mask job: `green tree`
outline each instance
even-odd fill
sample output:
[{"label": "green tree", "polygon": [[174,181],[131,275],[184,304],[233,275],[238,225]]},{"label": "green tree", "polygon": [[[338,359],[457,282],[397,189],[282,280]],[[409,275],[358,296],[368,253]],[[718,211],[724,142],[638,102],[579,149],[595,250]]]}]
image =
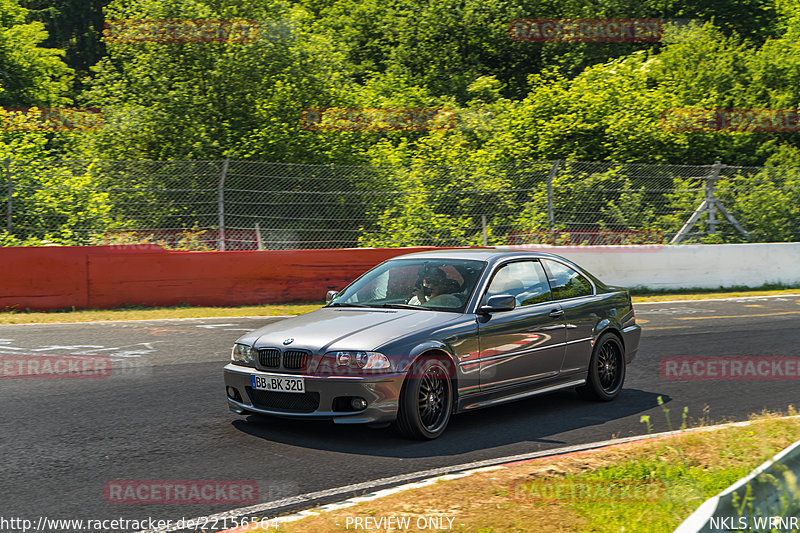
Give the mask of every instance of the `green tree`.
[{"label": "green tree", "polygon": [[106,19],[255,19],[262,29],[256,42],[236,43],[164,43],[108,42],[109,55],[94,68],[95,78],[85,97],[87,103],[103,108],[107,114],[108,126],[91,140],[91,150],[102,157],[125,159],[187,159],[252,158],[275,161],[325,161],[329,158],[348,159],[350,152],[341,150],[342,142],[301,128],[300,121],[303,108],[346,104],[351,97],[350,83],[339,72],[340,55],[327,38],[309,30],[311,20],[303,10],[281,0],[262,0],[246,3],[232,0],[228,2],[116,0],[106,10]]},{"label": "green tree", "polygon": [[46,48],[41,45],[48,37],[43,24],[39,22],[26,23],[27,10],[20,6],[18,0],[0,0],[0,106],[34,106],[47,107],[68,104],[69,100],[66,95],[71,83],[72,72],[62,60],[63,50]]},{"label": "green tree", "polygon": [[105,55],[105,48],[102,39],[104,21],[103,16],[103,8],[112,0],[21,0],[22,6],[28,9],[28,20],[44,22],[49,37],[42,44],[47,47],[66,50],[64,60],[68,66],[76,71],[78,84],[74,91],[77,95],[82,89],[82,81],[88,76],[90,68]]},{"label": "green tree", "polygon": [[759,43],[779,31],[779,17],[771,0],[644,0],[607,0],[601,3],[587,3],[582,0],[555,2],[544,0],[388,0],[339,0],[311,4],[322,26],[332,31],[344,45],[352,74],[357,81],[384,74],[405,76],[437,95],[450,95],[463,105],[469,100],[468,87],[479,76],[494,76],[503,83],[503,96],[521,99],[528,91],[528,77],[552,69],[569,78],[579,75],[586,67],[653,47],[652,43],[586,42],[515,42],[509,36],[509,23],[514,19],[545,18],[656,18],[669,20],[706,22],[713,21],[729,35],[737,34]]}]

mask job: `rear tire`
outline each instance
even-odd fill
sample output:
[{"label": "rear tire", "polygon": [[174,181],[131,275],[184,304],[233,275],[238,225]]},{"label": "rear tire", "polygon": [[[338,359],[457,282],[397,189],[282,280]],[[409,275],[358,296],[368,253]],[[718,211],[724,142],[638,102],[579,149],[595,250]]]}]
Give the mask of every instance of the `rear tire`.
[{"label": "rear tire", "polygon": [[453,389],[446,363],[437,359],[427,358],[416,361],[403,385],[400,398],[396,425],[401,434],[409,438],[421,440],[428,440],[435,439],[443,433],[450,419],[453,401]]},{"label": "rear tire", "polygon": [[610,401],[618,396],[623,386],[625,375],[625,355],[624,348],[619,338],[611,333],[604,333],[596,343],[590,361],[586,385],[581,386],[576,389],[582,399],[594,401]]}]

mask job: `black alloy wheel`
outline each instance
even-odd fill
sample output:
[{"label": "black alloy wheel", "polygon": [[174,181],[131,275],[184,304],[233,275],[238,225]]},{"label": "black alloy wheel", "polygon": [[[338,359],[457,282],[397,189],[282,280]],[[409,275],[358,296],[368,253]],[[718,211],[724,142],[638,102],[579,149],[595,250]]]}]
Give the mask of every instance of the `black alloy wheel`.
[{"label": "black alloy wheel", "polygon": [[625,360],[624,349],[619,337],[612,333],[605,333],[596,341],[589,367],[586,385],[577,388],[579,394],[585,399],[600,401],[611,401],[622,391],[625,375]]},{"label": "black alloy wheel", "polygon": [[453,395],[452,383],[444,361],[436,359],[423,359],[414,365],[404,385],[401,395],[397,421],[398,430],[407,437],[426,440],[435,438],[442,434],[449,421],[452,409]]}]

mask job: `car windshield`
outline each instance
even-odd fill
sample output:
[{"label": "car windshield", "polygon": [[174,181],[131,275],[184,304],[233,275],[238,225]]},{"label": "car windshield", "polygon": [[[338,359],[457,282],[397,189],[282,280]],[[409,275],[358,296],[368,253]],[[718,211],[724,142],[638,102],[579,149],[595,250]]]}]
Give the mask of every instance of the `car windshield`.
[{"label": "car windshield", "polygon": [[485,262],[473,260],[439,259],[419,259],[390,260],[372,269],[346,288],[328,304],[333,307],[368,307],[409,308],[455,312],[463,312],[480,276],[486,266]]}]

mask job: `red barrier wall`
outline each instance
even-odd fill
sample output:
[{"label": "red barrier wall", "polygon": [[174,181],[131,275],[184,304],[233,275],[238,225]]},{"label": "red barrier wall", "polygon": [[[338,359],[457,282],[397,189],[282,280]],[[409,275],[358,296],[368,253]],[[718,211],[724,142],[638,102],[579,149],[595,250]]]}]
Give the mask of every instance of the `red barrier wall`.
[{"label": "red barrier wall", "polygon": [[26,309],[47,310],[69,308],[111,308],[126,305],[168,306],[184,304],[217,306],[314,301],[322,300],[328,289],[339,289],[373,266],[396,255],[429,249],[422,248],[207,252],[175,252],[152,247],[121,246],[97,246],[93,247],[34,247],[0,248],[0,309]]},{"label": "red barrier wall", "polygon": [[70,307],[87,307],[88,301],[86,263],[86,250],[80,247],[21,247],[0,248],[0,309],[54,309]]}]

